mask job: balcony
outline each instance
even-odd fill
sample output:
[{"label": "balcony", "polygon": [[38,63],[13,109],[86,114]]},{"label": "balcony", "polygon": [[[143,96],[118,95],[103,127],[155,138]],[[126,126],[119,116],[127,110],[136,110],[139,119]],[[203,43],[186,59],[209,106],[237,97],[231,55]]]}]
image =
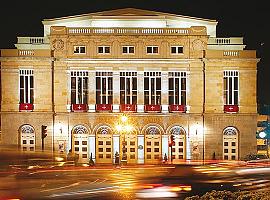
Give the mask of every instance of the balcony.
[{"label": "balcony", "polygon": [[96,111],[101,112],[111,112],[112,110],[112,104],[96,104]]},{"label": "balcony", "polygon": [[120,107],[120,111],[123,112],[136,112],[137,110],[137,105],[135,104],[121,104]]},{"label": "balcony", "polygon": [[88,108],[87,104],[72,104],[72,111],[75,112],[87,112]]},{"label": "balcony", "polygon": [[186,112],[186,106],[184,105],[179,105],[173,104],[175,105],[169,105],[169,112],[173,112],[184,113]]},{"label": "balcony", "polygon": [[209,59],[231,59],[248,58],[256,58],[256,51],[254,50],[206,50],[205,53],[205,57]]},{"label": "balcony", "polygon": [[145,105],[144,109],[146,113],[147,112],[161,112],[161,105]]},{"label": "balcony", "polygon": [[1,51],[1,56],[4,57],[51,57],[51,52],[52,51],[43,49],[33,50],[27,50],[11,49],[4,49],[2,50]]},{"label": "balcony", "polygon": [[237,105],[224,105],[224,112],[227,113],[235,113],[239,112],[239,106]]},{"label": "balcony", "polygon": [[221,38],[211,37],[208,39],[208,43],[207,45],[209,50],[242,50],[244,49],[246,45],[243,44],[243,38],[241,37],[237,37]]},{"label": "balcony", "polygon": [[29,103],[20,103],[19,106],[19,111],[33,111],[34,107],[34,105]]},{"label": "balcony", "polygon": [[46,37],[17,37],[17,44],[15,44],[16,48],[19,49],[29,50],[34,49],[50,49],[50,43],[48,38]]}]

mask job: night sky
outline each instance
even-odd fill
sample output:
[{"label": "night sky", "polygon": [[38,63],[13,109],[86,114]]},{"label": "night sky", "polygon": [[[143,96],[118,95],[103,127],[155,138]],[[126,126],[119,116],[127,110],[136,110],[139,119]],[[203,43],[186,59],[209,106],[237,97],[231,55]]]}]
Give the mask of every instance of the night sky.
[{"label": "night sky", "polygon": [[217,37],[244,37],[244,43],[247,49],[257,50],[257,57],[261,59],[258,68],[258,104],[270,104],[270,22],[270,10],[266,0],[199,0],[72,0],[47,0],[43,1],[39,0],[10,0],[5,2],[5,6],[2,0],[0,7],[0,49],[11,48],[15,48],[14,44],[17,42],[17,36],[43,36],[43,27],[41,21],[44,19],[74,15],[84,14],[106,10],[130,7],[169,13],[218,20],[217,33]]}]

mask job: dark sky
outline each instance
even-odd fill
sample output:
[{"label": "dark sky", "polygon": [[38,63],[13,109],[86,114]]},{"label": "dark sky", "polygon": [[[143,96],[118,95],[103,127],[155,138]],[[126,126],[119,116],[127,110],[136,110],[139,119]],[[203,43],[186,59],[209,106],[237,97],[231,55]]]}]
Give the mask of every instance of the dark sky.
[{"label": "dark sky", "polygon": [[218,21],[217,32],[217,37],[244,37],[244,44],[246,44],[246,49],[250,49],[257,50],[257,57],[261,58],[258,68],[258,103],[263,104],[270,104],[270,78],[268,78],[270,74],[270,22],[270,10],[267,4],[267,0],[175,0],[72,0],[49,0],[45,1],[37,0],[9,0],[1,3],[0,8],[0,49],[9,48],[14,48],[14,44],[17,40],[17,36],[43,36],[43,29],[41,21],[46,18],[51,18],[82,14],[106,10],[130,7],[177,14],[210,19],[214,19]]}]

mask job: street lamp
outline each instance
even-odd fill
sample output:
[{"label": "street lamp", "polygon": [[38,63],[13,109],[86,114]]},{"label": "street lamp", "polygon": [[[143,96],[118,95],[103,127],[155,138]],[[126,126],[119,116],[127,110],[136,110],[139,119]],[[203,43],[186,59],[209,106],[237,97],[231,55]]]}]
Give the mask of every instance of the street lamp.
[{"label": "street lamp", "polygon": [[126,163],[127,163],[127,154],[126,145],[125,134],[131,132],[133,128],[129,123],[128,125],[128,117],[125,115],[121,115],[120,118],[119,122],[116,126],[116,130],[123,136],[122,147],[122,157],[121,162]]}]

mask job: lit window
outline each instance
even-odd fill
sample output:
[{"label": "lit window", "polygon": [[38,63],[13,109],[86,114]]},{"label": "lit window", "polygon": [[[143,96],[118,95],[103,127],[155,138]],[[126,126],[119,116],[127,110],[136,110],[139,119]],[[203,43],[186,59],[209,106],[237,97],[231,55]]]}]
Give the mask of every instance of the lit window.
[{"label": "lit window", "polygon": [[134,54],[135,52],[135,50],[134,46],[123,46],[122,49],[122,53],[125,54]]},{"label": "lit window", "polygon": [[86,47],[84,46],[74,46],[74,54],[85,54],[86,52]]},{"label": "lit window", "polygon": [[160,105],[161,103],[161,72],[144,72],[144,104],[147,105]]},{"label": "lit window", "polygon": [[88,72],[86,71],[71,71],[71,103],[74,104],[87,104],[88,100]]},{"label": "lit window", "polygon": [[168,73],[169,81],[168,89],[169,97],[169,105],[186,105],[186,81],[187,83],[186,76],[186,72],[170,72]]},{"label": "lit window", "polygon": [[120,104],[137,104],[137,72],[120,72]]},{"label": "lit window", "polygon": [[34,102],[34,83],[33,70],[19,70],[20,76],[20,103],[28,103],[33,104]]},{"label": "lit window", "polygon": [[158,46],[147,46],[147,54],[158,54]]},{"label": "lit window", "polygon": [[113,102],[113,72],[96,72],[96,104],[112,104]]},{"label": "lit window", "polygon": [[98,53],[101,54],[110,54],[110,47],[108,46],[99,46],[98,49]]},{"label": "lit window", "polygon": [[224,71],[224,104],[227,105],[238,105],[239,89],[239,72],[234,70],[230,70],[232,71]]},{"label": "lit window", "polygon": [[171,46],[171,54],[183,54],[183,46]]}]

